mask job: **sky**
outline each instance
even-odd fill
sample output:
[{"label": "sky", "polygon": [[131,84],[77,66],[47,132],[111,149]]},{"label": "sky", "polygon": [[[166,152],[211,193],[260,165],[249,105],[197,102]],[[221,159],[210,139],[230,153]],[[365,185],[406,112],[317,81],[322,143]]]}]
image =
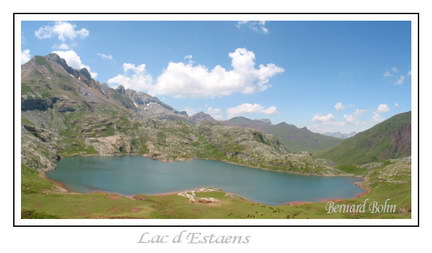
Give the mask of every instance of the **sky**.
[{"label": "sky", "polygon": [[55,52],[74,68],[88,68],[94,79],[114,87],[120,85],[155,96],[180,111],[186,110],[189,115],[202,111],[208,113],[218,120],[225,120],[237,116],[243,116],[253,119],[269,118],[273,124],[284,122],[322,133],[329,132],[361,132],[396,114],[411,110],[411,22],[405,21],[177,21],[23,21],[21,39],[21,64],[36,55],[45,55]]}]

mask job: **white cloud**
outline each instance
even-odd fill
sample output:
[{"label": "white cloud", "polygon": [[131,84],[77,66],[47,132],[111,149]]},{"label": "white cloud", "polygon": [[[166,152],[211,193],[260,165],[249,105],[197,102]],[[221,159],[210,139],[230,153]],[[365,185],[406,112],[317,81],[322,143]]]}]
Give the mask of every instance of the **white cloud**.
[{"label": "white cloud", "polygon": [[354,116],[358,118],[359,117],[367,111],[368,110],[362,109],[356,109],[354,112]]},{"label": "white cloud", "polygon": [[55,48],[63,50],[67,50],[70,49],[69,45],[66,43],[62,43],[58,46],[55,46]]},{"label": "white cloud", "polygon": [[353,115],[347,114],[348,115],[344,115],[344,119],[345,119],[347,123],[354,123],[356,119],[355,118]]},{"label": "white cloud", "polygon": [[[326,115],[316,114],[312,117],[312,121],[317,123],[318,124],[314,126],[318,129],[321,124],[336,127],[344,127],[348,125],[359,125],[365,123],[359,120],[359,118],[367,111],[364,109],[357,109],[351,114],[344,114],[343,118],[345,119],[342,121],[336,121],[334,115],[330,113]],[[339,107],[336,103],[335,108]]]},{"label": "white cloud", "polygon": [[102,58],[102,59],[107,60],[113,60],[113,59],[112,55],[100,53],[96,54]]},{"label": "white cloud", "polygon": [[388,78],[392,76],[390,72],[389,71],[385,71],[383,75],[385,78]]},{"label": "white cloud", "polygon": [[223,120],[224,118],[223,113],[222,115],[222,110],[220,108],[216,108],[208,107],[207,109],[207,113],[213,117],[214,119],[219,120]]},{"label": "white cloud", "polygon": [[192,60],[193,56],[191,55],[187,55],[183,58],[188,61],[188,65],[191,65],[195,63],[196,62]]},{"label": "white cloud", "polygon": [[249,94],[265,90],[271,86],[268,82],[271,77],[284,71],[284,69],[273,64],[261,65],[255,68],[255,53],[244,48],[239,48],[228,54],[231,59],[232,70],[227,70],[219,65],[210,70],[206,67],[202,65],[195,65],[191,62],[186,64],[182,62],[169,62],[167,67],[157,79],[155,83],[148,83],[151,78],[149,73],[124,73],[111,79],[111,84],[116,84],[116,80],[124,80],[133,79],[133,75],[137,77],[138,74],[142,77],[146,78],[135,78],[134,87],[139,90],[145,90],[152,95],[169,95],[175,97],[183,97],[206,98],[225,96],[239,92],[245,94]]},{"label": "white cloud", "polygon": [[358,119],[367,111],[364,109],[357,109],[352,113],[354,114],[346,114],[345,113],[344,118],[347,124],[358,124],[356,125],[363,123]]},{"label": "white cloud", "polygon": [[126,88],[137,90],[149,90],[152,86],[152,79],[151,75],[146,72],[145,68],[146,64],[142,64],[137,66],[135,64],[127,63],[123,63],[123,69],[124,73],[122,75],[118,75],[108,80],[108,84],[113,85],[122,85]]},{"label": "white cloud", "polygon": [[340,102],[339,102],[334,105],[336,106],[334,106],[337,111],[341,111],[345,109],[345,106]]},{"label": "white cloud", "polygon": [[52,36],[57,36],[57,37],[60,41],[73,40],[77,38],[85,38],[89,35],[89,31],[85,28],[83,28],[79,30],[76,29],[76,25],[74,24],[69,23],[69,22],[58,21],[53,24],[54,25],[40,27],[39,29],[35,31],[35,36],[39,39],[46,39],[54,37]]},{"label": "white cloud", "polygon": [[266,21],[239,21],[238,23],[237,21],[236,27],[240,29],[241,27],[246,26],[247,28],[252,30],[258,32],[266,34],[269,32],[268,28],[264,25],[266,25]]},{"label": "white cloud", "polygon": [[400,104],[396,103],[395,102],[394,107],[398,107],[399,105]]},{"label": "white cloud", "polygon": [[66,61],[69,66],[75,69],[79,69],[86,68],[90,73],[93,79],[97,77],[97,73],[96,72],[92,72],[90,67],[88,65],[84,65],[81,60],[77,53],[73,50],[70,50],[66,51],[55,51],[51,52],[54,53],[58,55]]},{"label": "white cloud", "polygon": [[21,51],[21,64],[23,64],[29,61],[31,58],[30,50],[28,49]]},{"label": "white cloud", "polygon": [[381,104],[377,107],[376,112],[380,114],[388,112],[390,109],[386,104]]},{"label": "white cloud", "polygon": [[131,71],[137,73],[145,72],[145,66],[147,65],[143,64],[139,65],[138,66],[134,64],[130,63],[124,63],[123,66],[124,73],[125,72]]},{"label": "white cloud", "polygon": [[372,118],[375,122],[382,122],[384,120],[379,113],[375,112],[374,111]]},{"label": "white cloud", "polygon": [[333,121],[328,123],[331,124],[329,125],[340,127],[344,126],[348,123],[347,122],[341,121]]},{"label": "white cloud", "polygon": [[266,108],[259,104],[253,104],[246,103],[233,107],[231,107],[227,109],[227,114],[228,118],[230,118],[246,114],[264,114],[269,115],[273,114],[277,112],[277,108],[274,106],[270,106]]},{"label": "white cloud", "polygon": [[380,115],[387,112],[391,109],[385,104],[380,104],[377,108],[373,113],[372,119],[376,122],[381,122],[385,119]]},{"label": "white cloud", "polygon": [[411,71],[408,71],[406,75],[398,75],[399,71],[400,70],[396,67],[393,67],[389,70],[384,72],[383,76],[396,85],[401,85],[404,83],[405,79],[411,75]]},{"label": "white cloud", "polygon": [[333,114],[330,113],[326,115],[315,114],[312,119],[312,121],[317,122],[326,123],[330,122],[334,120],[334,118]]},{"label": "white cloud", "polygon": [[396,85],[400,85],[404,82],[405,76],[401,75],[399,77],[395,82]]}]

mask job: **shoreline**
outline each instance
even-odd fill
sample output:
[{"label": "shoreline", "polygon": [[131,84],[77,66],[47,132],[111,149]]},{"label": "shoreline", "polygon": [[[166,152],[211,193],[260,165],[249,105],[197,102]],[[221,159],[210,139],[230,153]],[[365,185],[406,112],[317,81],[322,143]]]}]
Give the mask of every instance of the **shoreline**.
[{"label": "shoreline", "polygon": [[360,184],[363,182],[356,182],[353,184],[355,184],[364,191],[360,193],[355,194],[354,197],[350,198],[332,198],[320,199],[317,201],[294,201],[286,202],[283,204],[292,205],[302,205],[315,203],[326,202],[330,202],[330,201],[334,202],[338,202],[346,200],[351,200],[355,199],[360,198],[368,194],[369,194],[370,190]]},{"label": "shoreline", "polygon": [[[209,158],[192,158],[180,160],[171,160],[173,161],[164,160],[152,157],[148,154],[119,154],[109,155],[87,154],[72,154],[74,155],[61,156],[59,160],[64,157],[72,157],[76,156],[89,157],[97,157],[95,156],[108,157],[133,156],[138,156],[148,158],[162,162],[190,161],[197,160],[202,160],[222,162],[234,165],[275,172],[292,174],[293,175],[311,176],[332,177],[349,177],[363,180],[361,181],[352,183],[364,191],[355,195],[353,198],[322,199],[315,201],[291,201],[282,203],[281,205],[302,205],[330,201],[338,202],[340,201],[359,198],[369,193],[369,190],[363,185],[368,179],[358,175],[348,174],[334,175],[336,174],[324,175],[304,174],[302,173],[289,171],[277,170],[255,166],[247,165],[225,160],[220,160]],[[135,197],[139,195],[162,196],[167,196],[177,194],[184,192],[193,191],[204,188],[212,188],[227,193],[235,195],[251,203],[263,204],[265,203],[256,202],[249,199],[236,193],[226,192],[219,188],[204,186],[194,188],[185,190],[164,193],[148,194],[141,194],[141,193],[130,195],[119,193],[100,190],[96,190],[87,192],[78,192],[74,191],[61,182],[48,178],[45,174],[51,170],[43,171],[38,175],[55,184],[59,188],[61,193],[78,194],[85,194],[96,193],[115,194],[123,196],[123,197],[135,199]],[[55,166],[53,170],[57,167]]]},{"label": "shoreline", "polygon": [[215,187],[204,186],[196,187],[191,189],[175,191],[163,193],[159,193],[151,194],[140,193],[129,195],[124,194],[116,192],[112,192],[101,190],[94,190],[87,192],[78,192],[74,191],[66,186],[62,183],[58,181],[49,178],[45,176],[45,173],[38,175],[44,178],[51,182],[61,189],[59,193],[76,194],[84,194],[101,193],[109,195],[119,195],[126,198],[138,200],[140,195],[149,196],[166,196],[177,195],[184,192],[202,192],[198,190],[207,188],[222,192],[226,194],[230,194],[238,197],[248,202],[256,204],[262,204],[270,206],[298,205],[302,205],[309,204],[332,201],[337,202],[359,198],[369,193],[369,191],[365,187],[359,186],[358,187],[366,191],[357,194],[352,198],[343,198],[331,199],[333,198],[325,199],[320,199],[317,201],[293,201],[283,202],[282,204],[274,205],[270,205],[265,203],[257,202],[236,193],[224,191],[223,189]]},{"label": "shoreline", "polygon": [[42,171],[42,172],[38,174],[38,176],[43,178],[52,183],[61,190],[59,191],[63,193],[69,193],[80,194],[82,193],[76,192],[70,189],[64,184],[60,182],[47,177],[45,174],[47,173],[44,171]]},{"label": "shoreline", "polygon": [[50,178],[45,175],[46,172],[42,172],[44,173],[40,173],[39,176],[54,184],[60,189],[60,193],[71,194],[84,194],[99,193],[103,193],[109,195],[114,195],[112,194],[119,195],[120,195],[127,198],[132,198],[136,195],[138,195],[139,194],[129,195],[123,194],[115,192],[106,191],[102,190],[92,190],[88,192],[78,192],[73,190],[69,188],[63,183]]},{"label": "shoreline", "polygon": [[[328,177],[347,177],[363,179],[364,182],[364,179],[362,176],[351,174],[306,174],[299,172],[282,170],[278,170],[267,168],[256,166],[242,164],[230,161],[224,160],[220,160],[208,158],[207,159],[201,158],[197,158],[195,159],[189,159],[192,160],[202,160],[215,161],[222,162],[234,165],[252,168],[268,171],[283,173],[285,173],[295,175],[307,176]],[[164,161],[158,160],[162,162]],[[157,160],[159,159],[154,159]]]}]

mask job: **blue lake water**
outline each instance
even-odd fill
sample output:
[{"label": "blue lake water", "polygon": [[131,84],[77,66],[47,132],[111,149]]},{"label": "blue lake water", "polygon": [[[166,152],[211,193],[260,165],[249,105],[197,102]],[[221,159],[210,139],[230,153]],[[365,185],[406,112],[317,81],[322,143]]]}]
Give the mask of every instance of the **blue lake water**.
[{"label": "blue lake water", "polygon": [[63,184],[68,188],[77,192],[104,191],[120,193],[125,195],[142,194],[155,194],[173,192],[207,186],[219,188],[227,192],[231,192],[242,196],[254,201],[271,205],[278,205],[292,201],[318,201],[322,199],[351,198],[364,191],[353,183],[362,181],[356,178],[346,177],[335,177],[305,176],[265,170],[235,165],[217,161],[201,160],[179,161],[167,163],[140,156],[100,157],[83,157],[76,156],[62,158],[57,164],[57,168],[47,173],[47,177]]}]

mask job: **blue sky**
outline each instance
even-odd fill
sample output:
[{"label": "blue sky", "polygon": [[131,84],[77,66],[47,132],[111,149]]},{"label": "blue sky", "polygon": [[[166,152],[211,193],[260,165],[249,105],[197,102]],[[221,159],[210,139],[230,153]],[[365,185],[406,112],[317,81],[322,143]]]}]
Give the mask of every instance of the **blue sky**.
[{"label": "blue sky", "polygon": [[23,63],[34,55],[44,55],[57,51],[73,68],[88,67],[96,79],[113,87],[120,84],[155,95],[178,110],[186,110],[190,113],[204,111],[219,119],[225,119],[240,115],[255,119],[268,118],[274,123],[286,122],[318,132],[338,131],[343,132],[362,131],[398,113],[411,110],[411,23],[398,21],[356,22],[329,21],[325,22],[298,21],[245,22],[227,21],[205,22],[200,21],[180,22],[169,21],[161,22],[146,21],[80,22],[69,21],[65,22],[22,22],[22,45],[21,58]]}]

